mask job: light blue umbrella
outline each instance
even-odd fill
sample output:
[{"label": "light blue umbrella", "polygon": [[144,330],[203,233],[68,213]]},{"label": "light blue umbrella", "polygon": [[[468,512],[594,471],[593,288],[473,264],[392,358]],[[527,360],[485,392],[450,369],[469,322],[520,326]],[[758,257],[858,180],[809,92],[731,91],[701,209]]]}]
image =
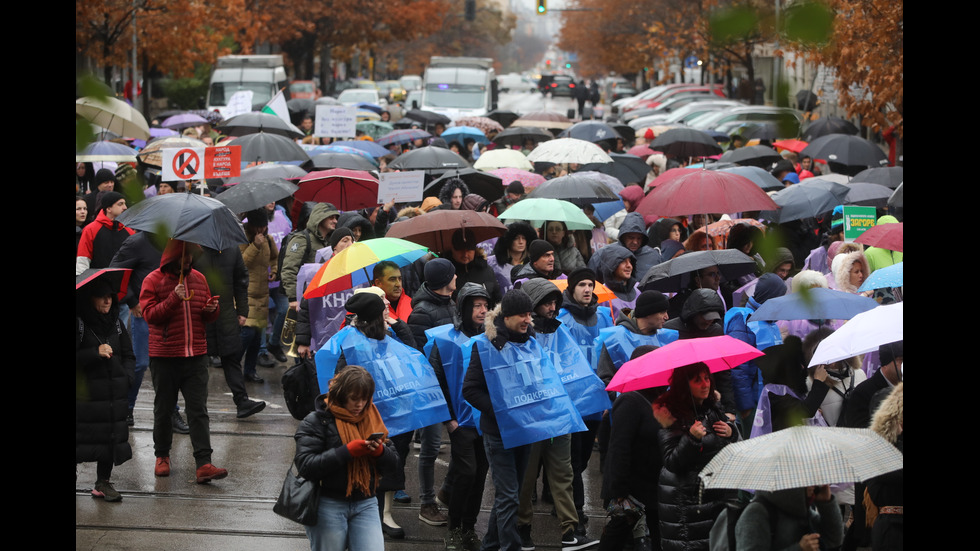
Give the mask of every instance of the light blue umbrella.
[{"label": "light blue umbrella", "polygon": [[903,287],[904,271],[904,262],[900,262],[890,266],[875,270],[858,290],[863,291],[887,288],[892,288]]},{"label": "light blue umbrella", "polygon": [[440,136],[447,141],[447,143],[455,141],[462,145],[467,137],[481,144],[486,144],[490,143],[483,131],[477,128],[469,126],[457,126],[446,128]]},{"label": "light blue umbrella", "polygon": [[749,316],[749,321],[756,321],[832,319],[848,320],[859,314],[877,307],[877,302],[861,295],[817,287],[768,300]]},{"label": "light blue umbrella", "polygon": [[379,157],[387,155],[390,151],[384,147],[372,141],[366,140],[347,140],[345,141],[335,142],[330,146],[344,146],[361,150],[367,153],[373,157]]},{"label": "light blue umbrella", "polygon": [[76,152],[76,162],[95,162],[102,161],[125,162],[135,162],[137,152],[133,149],[124,145],[109,141],[98,141],[88,145],[80,152]]}]

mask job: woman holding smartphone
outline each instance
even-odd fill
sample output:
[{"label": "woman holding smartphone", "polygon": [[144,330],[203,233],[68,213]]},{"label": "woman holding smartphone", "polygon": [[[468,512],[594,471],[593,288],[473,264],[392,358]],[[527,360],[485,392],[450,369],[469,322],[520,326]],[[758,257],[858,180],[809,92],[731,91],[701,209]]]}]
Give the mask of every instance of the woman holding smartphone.
[{"label": "woman holding smartphone", "polygon": [[374,379],[362,366],[348,365],[331,378],[328,393],[317,398],[315,411],[306,417],[295,434],[296,446],[295,464],[302,477],[320,482],[320,497],[317,525],[305,527],[312,551],[343,551],[347,548],[368,551],[384,551],[384,540],[375,492],[380,478],[395,471],[399,458],[393,447],[384,445],[388,432],[372,399],[375,389]]}]

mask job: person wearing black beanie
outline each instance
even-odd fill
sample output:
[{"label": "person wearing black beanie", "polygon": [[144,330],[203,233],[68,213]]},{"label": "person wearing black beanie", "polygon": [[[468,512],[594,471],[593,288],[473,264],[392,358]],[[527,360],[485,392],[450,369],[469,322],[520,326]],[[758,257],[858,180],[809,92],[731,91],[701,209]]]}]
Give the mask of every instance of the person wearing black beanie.
[{"label": "person wearing black beanie", "polygon": [[354,242],[353,238],[353,234],[350,228],[342,227],[333,231],[328,241],[328,243],[333,252],[333,256],[337,254]]},{"label": "person wearing black beanie", "polygon": [[555,279],[560,275],[560,271],[555,269],[555,254],[554,246],[546,240],[536,239],[529,244],[528,248],[529,260],[527,264],[520,266],[516,266],[512,271],[511,279],[513,284],[520,280],[541,277],[548,279]]}]

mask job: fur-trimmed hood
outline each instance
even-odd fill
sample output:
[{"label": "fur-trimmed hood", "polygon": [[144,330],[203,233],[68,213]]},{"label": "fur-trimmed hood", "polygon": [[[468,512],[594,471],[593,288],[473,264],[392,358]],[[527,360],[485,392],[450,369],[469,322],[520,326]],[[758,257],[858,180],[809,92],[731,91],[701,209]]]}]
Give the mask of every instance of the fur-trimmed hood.
[{"label": "fur-trimmed hood", "polygon": [[504,317],[502,314],[502,303],[498,303],[487,315],[485,319],[485,334],[488,340],[500,351],[506,343],[511,341],[518,342],[526,342],[527,338],[534,337],[534,332],[533,325],[529,325],[527,333],[518,337],[520,338],[514,338],[514,334],[510,332],[504,324]]},{"label": "fur-trimmed hood", "polygon": [[903,382],[899,382],[893,389],[887,398],[883,401],[874,415],[871,426],[874,431],[893,444],[897,441],[899,436],[902,432],[904,421],[903,396]]},{"label": "fur-trimmed hood", "polygon": [[838,254],[833,261],[833,273],[837,289],[851,293],[857,293],[858,287],[851,285],[849,274],[852,268],[855,263],[860,263],[863,270],[865,281],[870,274],[866,257],[862,251],[855,251],[842,255]]}]

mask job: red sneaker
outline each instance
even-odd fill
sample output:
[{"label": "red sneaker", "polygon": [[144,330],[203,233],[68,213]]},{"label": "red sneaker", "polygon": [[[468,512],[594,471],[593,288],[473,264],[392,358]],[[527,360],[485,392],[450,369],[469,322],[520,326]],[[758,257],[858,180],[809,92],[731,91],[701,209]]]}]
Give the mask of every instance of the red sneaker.
[{"label": "red sneaker", "polygon": [[169,476],[170,472],[170,457],[157,457],[156,460],[154,473],[156,475],[154,476],[165,477]]},{"label": "red sneaker", "polygon": [[196,482],[199,484],[204,484],[209,482],[212,480],[224,479],[228,474],[227,470],[222,468],[218,468],[209,463],[198,468],[196,472]]}]

